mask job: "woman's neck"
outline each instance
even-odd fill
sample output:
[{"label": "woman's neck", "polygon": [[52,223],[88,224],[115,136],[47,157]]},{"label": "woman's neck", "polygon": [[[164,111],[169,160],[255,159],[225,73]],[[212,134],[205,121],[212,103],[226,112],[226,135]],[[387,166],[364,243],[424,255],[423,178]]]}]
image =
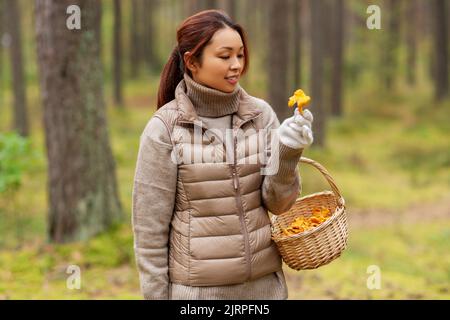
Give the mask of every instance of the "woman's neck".
[{"label": "woman's neck", "polygon": [[241,87],[237,84],[234,90],[230,93],[226,93],[219,90],[207,87],[195,81],[185,72],[184,77],[186,88],[186,93],[193,105],[198,116],[209,117],[221,117],[236,112],[238,109],[241,91]]}]

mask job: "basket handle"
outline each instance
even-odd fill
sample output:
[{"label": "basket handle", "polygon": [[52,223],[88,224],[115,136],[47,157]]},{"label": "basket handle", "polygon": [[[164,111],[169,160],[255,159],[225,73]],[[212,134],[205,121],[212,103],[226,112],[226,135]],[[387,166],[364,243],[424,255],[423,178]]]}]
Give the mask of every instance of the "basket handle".
[{"label": "basket handle", "polygon": [[311,165],[321,172],[324,177],[325,177],[332,189],[338,200],[338,204],[343,207],[345,206],[345,201],[340,192],[334,180],[329,173],[322,165],[315,161],[311,159],[304,157],[300,157],[300,162],[306,163]]}]

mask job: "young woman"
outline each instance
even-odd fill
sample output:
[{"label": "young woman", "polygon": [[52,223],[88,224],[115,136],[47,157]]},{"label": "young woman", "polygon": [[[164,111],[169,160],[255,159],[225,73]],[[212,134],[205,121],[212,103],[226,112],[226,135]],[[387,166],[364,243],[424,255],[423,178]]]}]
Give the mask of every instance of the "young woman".
[{"label": "young woman", "polygon": [[239,80],[249,67],[249,52],[244,31],[240,25],[236,24],[222,11],[209,10],[198,13],[186,19],[177,30],[177,45],[174,49],[162,73],[158,95],[157,111],[147,124],[141,136],[133,189],[133,228],[135,239],[134,247],[143,296],[147,299],[286,299],[288,294],[280,256],[271,237],[269,213],[279,214],[290,209],[300,192],[300,179],[296,168],[303,150],[313,142],[311,127],[313,116],[307,109],[302,116],[297,112],[281,124],[271,106],[263,100],[249,95],[239,84]]}]

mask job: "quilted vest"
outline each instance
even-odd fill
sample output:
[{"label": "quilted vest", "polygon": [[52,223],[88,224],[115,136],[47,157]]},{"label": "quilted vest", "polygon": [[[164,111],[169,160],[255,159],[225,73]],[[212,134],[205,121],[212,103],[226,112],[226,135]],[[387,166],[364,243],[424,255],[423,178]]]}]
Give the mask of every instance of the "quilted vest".
[{"label": "quilted vest", "polygon": [[[281,259],[275,244],[271,239],[270,221],[267,210],[262,204],[261,191],[263,176],[260,170],[262,166],[258,153],[263,151],[258,149],[258,129],[263,128],[262,112],[258,107],[258,101],[249,95],[242,89],[238,111],[232,115],[232,132],[225,138],[228,143],[200,122],[191,101],[185,92],[185,84],[183,79],[178,85],[175,92],[175,99],[158,109],[154,115],[162,120],[168,128],[173,147],[172,160],[177,161],[178,171],[176,196],[169,238],[169,274],[171,282],[192,286],[215,286],[236,284],[253,280],[273,272],[281,270]],[[201,132],[200,139],[195,138],[195,132]]]}]

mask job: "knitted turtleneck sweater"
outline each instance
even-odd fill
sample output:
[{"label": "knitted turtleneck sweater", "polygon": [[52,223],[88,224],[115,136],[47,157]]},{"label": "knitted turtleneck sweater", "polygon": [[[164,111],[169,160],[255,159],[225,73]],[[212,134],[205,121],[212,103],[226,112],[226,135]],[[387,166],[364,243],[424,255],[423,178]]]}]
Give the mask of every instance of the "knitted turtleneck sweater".
[{"label": "knitted turtleneck sweater", "polygon": [[[133,229],[135,237],[135,253],[139,272],[142,293],[146,299],[185,299],[189,300],[202,299],[286,299],[288,295],[285,279],[282,271],[266,275],[258,279],[240,284],[209,287],[195,287],[172,283],[168,276],[168,255],[169,227],[173,212],[177,181],[177,165],[171,161],[172,144],[166,127],[158,117],[151,117],[141,137],[133,190]],[[243,89],[238,84],[231,94],[207,87],[196,82],[188,75],[184,74],[185,91],[192,103],[199,118],[209,128],[224,130],[231,127],[231,115],[238,110],[240,95]],[[283,206],[289,199],[282,195],[291,194],[296,198],[300,189],[298,175],[296,168],[303,149],[295,150],[280,144],[280,165],[277,175],[266,176],[262,188],[262,195],[267,203]],[[265,101],[259,100],[264,104],[267,122],[279,127],[279,122],[271,107]],[[143,252],[136,248],[136,241],[149,244]]]},{"label": "knitted turtleneck sweater", "polygon": [[232,93],[225,93],[216,89],[207,87],[195,81],[186,73],[184,75],[184,79],[186,87],[186,92],[193,105],[198,116],[203,117],[209,117],[216,118],[230,115],[238,110],[241,91],[241,87],[238,83]]},{"label": "knitted turtleneck sweater", "polygon": [[225,130],[231,128],[232,114],[238,111],[241,88],[238,83],[232,93],[226,93],[200,84],[195,81],[186,73],[184,75],[184,79],[186,87],[186,93],[193,104],[199,119],[209,128],[220,129],[224,135]]}]

